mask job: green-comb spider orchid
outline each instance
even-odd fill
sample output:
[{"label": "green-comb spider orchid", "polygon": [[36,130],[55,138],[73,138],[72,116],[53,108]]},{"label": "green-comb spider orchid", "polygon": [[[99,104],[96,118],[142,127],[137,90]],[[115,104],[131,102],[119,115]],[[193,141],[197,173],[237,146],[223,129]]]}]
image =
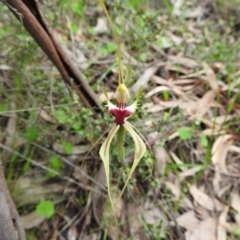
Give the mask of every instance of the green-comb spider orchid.
[{"label": "green-comb spider orchid", "polygon": [[107,182],[108,188],[110,187],[109,172],[109,152],[110,146],[115,135],[117,136],[117,144],[119,160],[124,159],[124,146],[125,132],[127,131],[131,136],[134,142],[135,146],[135,151],[133,164],[127,179],[120,195],[121,196],[125,189],[132,175],[140,160],[145,152],[146,148],[145,144],[140,136],[136,133],[132,124],[126,120],[135,112],[137,108],[138,102],[141,96],[141,91],[137,94],[137,98],[133,104],[127,107],[127,101],[130,97],[127,87],[122,83],[120,83],[115,93],[115,97],[117,101],[117,105],[112,104],[109,100],[106,92],[104,88],[104,93],[106,97],[108,109],[110,113],[115,119],[115,123],[112,127],[106,139],[102,145],[100,149],[100,156],[103,161],[106,173],[107,178]]},{"label": "green-comb spider orchid", "polygon": [[140,160],[144,154],[146,150],[146,146],[142,139],[135,131],[133,126],[127,120],[137,109],[138,102],[141,96],[141,89],[138,93],[135,102],[131,105],[127,107],[127,102],[130,98],[129,92],[124,82],[123,73],[122,69],[120,45],[116,34],[110,17],[106,8],[103,0],[99,0],[99,2],[104,11],[106,15],[116,43],[117,47],[117,51],[118,71],[119,75],[118,86],[115,93],[115,97],[117,101],[117,106],[111,103],[104,88],[103,91],[107,100],[107,104],[109,112],[115,119],[114,124],[111,128],[107,137],[101,146],[99,154],[103,162],[106,175],[106,179],[109,197],[111,204],[112,208],[114,212],[116,224],[117,222],[113,202],[111,195],[110,186],[110,169],[109,150],[114,136],[116,135],[117,141],[118,156],[119,160],[123,160],[125,156],[124,151],[124,146],[125,132],[128,132],[131,136],[134,142],[135,147],[134,152],[134,158],[133,163],[126,181],[124,186],[120,194],[119,198],[121,197],[130,179]]}]

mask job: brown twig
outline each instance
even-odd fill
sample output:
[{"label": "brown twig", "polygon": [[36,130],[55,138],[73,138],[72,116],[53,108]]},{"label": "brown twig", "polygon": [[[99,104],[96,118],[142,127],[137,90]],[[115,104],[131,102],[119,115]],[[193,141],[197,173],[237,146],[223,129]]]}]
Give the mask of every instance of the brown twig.
[{"label": "brown twig", "polygon": [[37,0],[5,0],[6,4],[11,11],[18,19],[42,49],[57,68],[61,74],[64,81],[68,84],[75,90],[83,104],[91,109],[95,112],[101,112],[101,106],[97,98],[91,89],[81,72],[69,58],[64,50],[56,40],[47,22],[40,9],[40,6]]}]

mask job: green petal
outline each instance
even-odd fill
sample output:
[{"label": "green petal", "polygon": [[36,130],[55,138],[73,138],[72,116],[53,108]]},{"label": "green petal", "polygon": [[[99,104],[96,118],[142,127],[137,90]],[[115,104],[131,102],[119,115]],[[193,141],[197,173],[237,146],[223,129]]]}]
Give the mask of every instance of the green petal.
[{"label": "green petal", "polygon": [[134,141],[135,147],[135,152],[133,164],[131,168],[130,172],[123,188],[119,197],[120,199],[132,175],[139,163],[146,150],[146,146],[145,144],[139,135],[135,132],[133,127],[129,122],[125,122],[124,126],[127,131],[129,132],[132,137]]}]

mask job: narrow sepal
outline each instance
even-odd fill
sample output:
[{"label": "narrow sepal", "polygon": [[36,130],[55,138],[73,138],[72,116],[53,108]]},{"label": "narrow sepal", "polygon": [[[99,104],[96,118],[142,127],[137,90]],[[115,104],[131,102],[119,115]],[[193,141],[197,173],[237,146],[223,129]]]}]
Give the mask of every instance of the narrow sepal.
[{"label": "narrow sepal", "polygon": [[141,138],[135,131],[133,127],[129,122],[125,122],[124,126],[127,132],[129,132],[129,133],[134,141],[135,146],[135,150],[133,163],[129,174],[124,186],[119,197],[120,199],[124,191],[127,186],[130,179],[133,173],[138,165],[146,150],[146,146],[142,139]]},{"label": "narrow sepal", "polygon": [[110,146],[114,136],[117,132],[120,126],[118,125],[114,125],[111,129],[107,137],[103,143],[100,149],[99,153],[101,158],[103,162],[106,175],[107,186],[110,192],[110,175],[109,158],[109,154]]}]

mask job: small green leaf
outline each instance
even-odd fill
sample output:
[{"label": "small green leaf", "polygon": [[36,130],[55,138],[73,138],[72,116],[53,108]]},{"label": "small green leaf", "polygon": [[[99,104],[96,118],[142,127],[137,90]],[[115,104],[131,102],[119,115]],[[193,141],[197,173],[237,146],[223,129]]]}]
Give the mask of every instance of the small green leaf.
[{"label": "small green leaf", "polygon": [[72,143],[68,142],[63,142],[62,144],[63,148],[67,155],[68,153],[69,155],[72,154],[73,150],[73,146]]},{"label": "small green leaf", "polygon": [[48,219],[50,219],[55,213],[55,208],[54,204],[50,201],[42,201],[37,205],[36,210],[36,212],[38,216],[42,216],[42,215],[46,217]]},{"label": "small green leaf", "polygon": [[79,26],[77,24],[73,23],[71,23],[70,26],[73,33],[76,34],[78,32],[79,28]]},{"label": "small green leaf", "polygon": [[112,43],[108,43],[107,46],[108,53],[114,53],[116,51],[116,47],[115,44]]},{"label": "small green leaf", "polygon": [[33,141],[37,139],[38,137],[39,130],[37,126],[33,126],[26,128],[24,134],[23,132],[23,136],[26,140],[30,141]]},{"label": "small green leaf", "polygon": [[71,125],[74,130],[79,130],[81,126],[80,122],[78,121],[76,121]]},{"label": "small green leaf", "polygon": [[208,145],[208,140],[205,134],[202,133],[200,136],[200,140],[203,147],[207,147]]},{"label": "small green leaf", "polygon": [[55,113],[57,119],[60,123],[64,123],[68,120],[68,116],[64,110],[59,109],[59,111],[58,109]]},{"label": "small green leaf", "polygon": [[169,120],[170,116],[171,115],[167,112],[164,112],[163,117],[164,122],[165,121]]},{"label": "small green leaf", "polygon": [[170,38],[162,36],[158,38],[157,41],[157,45],[162,48],[168,48],[172,46],[173,46],[173,42]]},{"label": "small green leaf", "polygon": [[147,58],[147,55],[145,53],[141,53],[139,56],[140,61],[142,62],[146,62]]},{"label": "small green leaf", "polygon": [[98,52],[102,55],[108,55],[108,50],[104,44],[103,46],[101,46],[98,48]]},{"label": "small green leaf", "polygon": [[56,169],[60,169],[61,167],[61,162],[59,158],[55,156],[54,156],[50,158],[50,162],[52,166]]},{"label": "small green leaf", "polygon": [[71,8],[73,12],[81,16],[83,12],[83,5],[81,1],[75,1],[77,2],[73,2],[71,5]]},{"label": "small green leaf", "polygon": [[135,132],[133,127],[129,122],[125,122],[124,126],[126,130],[132,137],[134,141],[135,147],[135,152],[134,157],[133,164],[131,168],[130,172],[123,188],[119,197],[120,199],[124,191],[127,186],[130,179],[133,173],[138,165],[146,150],[146,146],[141,137]]},{"label": "small green leaf", "polygon": [[190,139],[192,135],[192,133],[190,129],[185,127],[180,128],[178,130],[178,134],[181,139],[184,140]]},{"label": "small green leaf", "polygon": [[[54,156],[50,158],[49,162],[48,167],[54,170],[59,172],[61,170],[62,166],[62,164],[60,160],[57,156]],[[57,175],[54,172],[50,171],[48,173],[49,178],[50,177],[54,177]]]},{"label": "small green leaf", "polygon": [[170,96],[170,95],[169,91],[165,91],[164,90],[163,95],[164,100],[169,100]]}]

